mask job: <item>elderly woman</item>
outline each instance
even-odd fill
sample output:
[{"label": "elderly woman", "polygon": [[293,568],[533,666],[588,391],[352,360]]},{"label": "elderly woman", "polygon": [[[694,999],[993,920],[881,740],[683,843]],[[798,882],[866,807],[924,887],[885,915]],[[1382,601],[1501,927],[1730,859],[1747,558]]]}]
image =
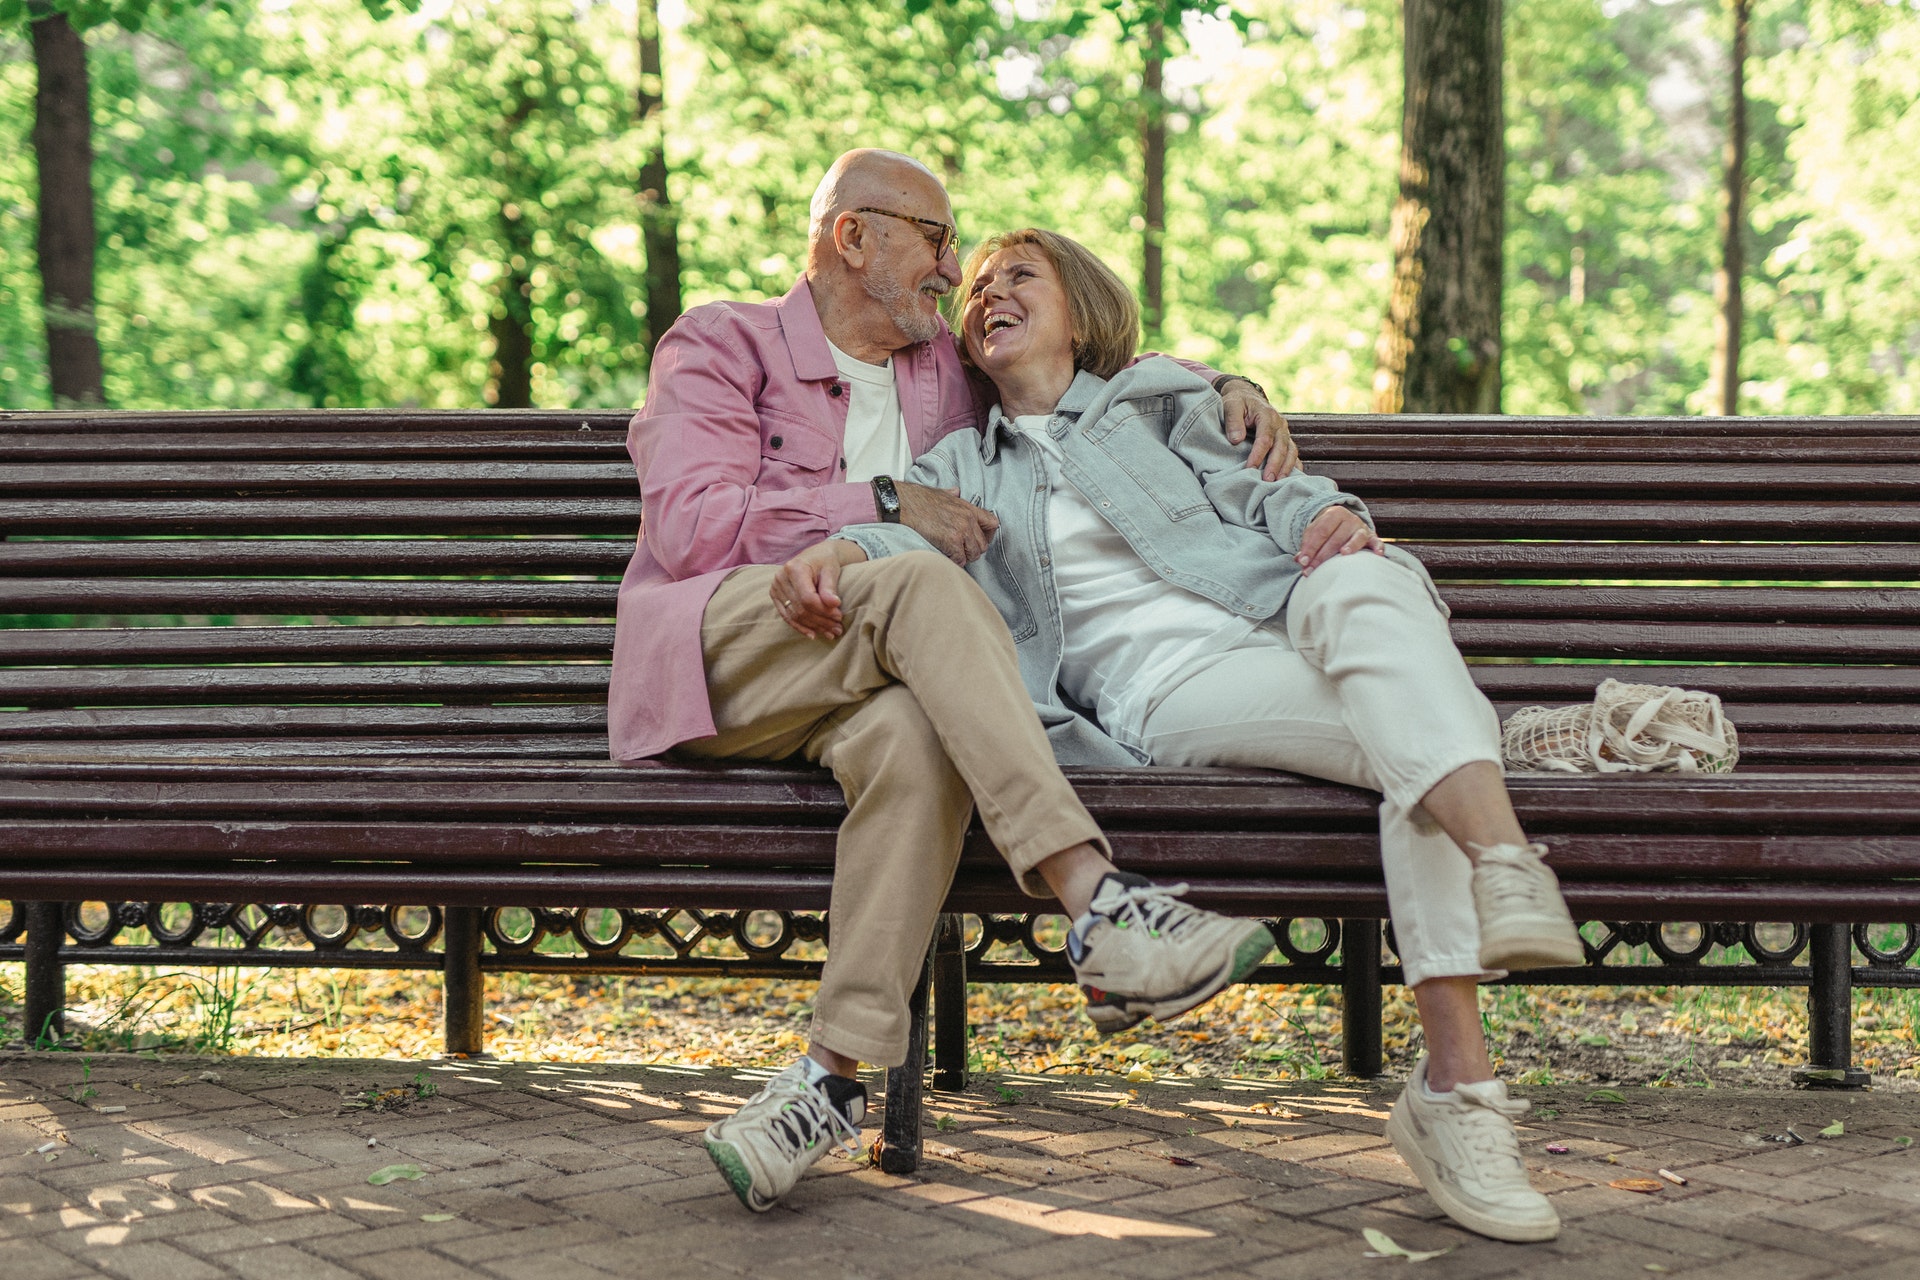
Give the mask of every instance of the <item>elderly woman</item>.
[{"label": "elderly woman", "polygon": [[[1557,1213],[1528,1183],[1511,1121],[1526,1110],[1493,1075],[1478,1015],[1476,983],[1503,970],[1582,962],[1583,951],[1543,851],[1524,836],[1503,786],[1497,719],[1450,640],[1443,607],[1418,561],[1377,538],[1362,501],[1303,471],[1266,482],[1218,430],[1220,399],[1205,382],[1165,358],[1128,365],[1139,339],[1138,307],[1122,282],[1086,248],[1056,233],[1027,229],[991,238],[970,257],[961,286],[959,330],[968,360],[999,392],[986,429],[956,432],[918,460],[907,479],[955,490],[999,516],[1000,532],[970,571],[1007,618],[1025,681],[1063,764],[1261,765],[1381,790],[1381,852],[1398,947],[1428,1045],[1387,1125],[1389,1136],[1438,1204],[1461,1225],[1501,1240],[1543,1240],[1558,1233]],[[831,641],[844,626],[834,586],[841,566],[928,547],[912,530],[883,524],[850,527],[784,565],[772,589],[796,629]]]}]

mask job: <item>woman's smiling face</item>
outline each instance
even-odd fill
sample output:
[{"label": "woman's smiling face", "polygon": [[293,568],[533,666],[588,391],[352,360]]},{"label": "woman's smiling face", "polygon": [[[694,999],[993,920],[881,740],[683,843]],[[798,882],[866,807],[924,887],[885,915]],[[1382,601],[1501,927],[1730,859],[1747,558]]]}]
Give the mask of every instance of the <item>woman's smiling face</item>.
[{"label": "woman's smiling face", "polygon": [[970,358],[988,376],[995,379],[1012,370],[1035,371],[1064,367],[1070,377],[1074,365],[1073,338],[1067,295],[1055,267],[1036,245],[1014,245],[997,251],[981,264],[962,307],[962,332]]}]

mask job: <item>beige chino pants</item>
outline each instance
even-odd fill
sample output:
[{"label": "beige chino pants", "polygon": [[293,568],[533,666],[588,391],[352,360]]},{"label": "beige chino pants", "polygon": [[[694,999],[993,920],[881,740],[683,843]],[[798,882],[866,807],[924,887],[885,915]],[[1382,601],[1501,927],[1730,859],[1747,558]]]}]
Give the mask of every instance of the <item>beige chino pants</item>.
[{"label": "beige chino pants", "polygon": [[1086,840],[1107,848],[1094,822],[1061,774],[1018,673],[1013,642],[999,613],[964,571],[929,551],[849,566],[839,580],[845,631],[837,641],[808,640],[785,624],[769,598],[774,566],[743,567],[725,579],[704,612],[702,643],[717,735],[681,745],[680,753],[700,758],[773,760],[797,755],[833,770],[846,795],[849,813],[839,832],[830,907],[831,941],[810,1031],[815,1044],[882,1067],[904,1063],[908,1041],[908,1002],[957,863],[972,808],[1028,894],[1044,897],[1049,891],[1034,869],[1045,858]]}]

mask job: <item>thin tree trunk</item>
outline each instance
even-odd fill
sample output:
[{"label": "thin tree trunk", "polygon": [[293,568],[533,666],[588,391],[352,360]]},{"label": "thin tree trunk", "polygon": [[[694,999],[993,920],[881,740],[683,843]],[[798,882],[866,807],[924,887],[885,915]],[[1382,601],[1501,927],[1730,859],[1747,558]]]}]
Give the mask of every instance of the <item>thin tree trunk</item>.
[{"label": "thin tree trunk", "polygon": [[1498,413],[1501,394],[1501,323],[1504,216],[1504,160],[1502,0],[1405,0],[1403,139],[1399,196],[1393,214],[1391,231],[1395,262],[1388,308],[1377,352],[1374,407],[1378,412]]},{"label": "thin tree trunk", "polygon": [[1143,325],[1148,336],[1159,334],[1164,318],[1164,269],[1163,250],[1165,230],[1166,115],[1163,88],[1164,52],[1164,27],[1157,22],[1150,25],[1144,70],[1142,143],[1143,165]]},{"label": "thin tree trunk", "polygon": [[64,15],[57,13],[30,22],[37,77],[33,142],[38,168],[39,196],[37,250],[43,288],[43,305],[50,387],[55,408],[104,403],[102,358],[96,331],[94,283],[96,240],[91,173],[92,164],[90,98],[86,45]]},{"label": "thin tree trunk", "polygon": [[514,267],[503,277],[498,307],[489,320],[489,328],[496,344],[490,366],[489,405],[498,408],[532,408],[531,382],[534,347],[531,329],[530,280],[524,267]]},{"label": "thin tree trunk", "polygon": [[639,8],[640,81],[638,95],[638,121],[649,136],[647,153],[640,172],[639,199],[646,264],[647,331],[645,346],[649,359],[656,344],[681,313],[682,301],[677,232],[677,212],[669,196],[665,143],[664,92],[657,0],[643,0]]},{"label": "thin tree trunk", "polygon": [[1725,149],[1724,195],[1718,227],[1722,245],[1722,264],[1715,277],[1715,348],[1710,387],[1710,401],[1715,413],[1731,416],[1739,413],[1740,365],[1743,322],[1743,291],[1746,176],[1745,172],[1748,142],[1747,107],[1744,86],[1744,66],[1747,56],[1751,0],[1732,0],[1734,27],[1730,64],[1731,88],[1727,145]]}]

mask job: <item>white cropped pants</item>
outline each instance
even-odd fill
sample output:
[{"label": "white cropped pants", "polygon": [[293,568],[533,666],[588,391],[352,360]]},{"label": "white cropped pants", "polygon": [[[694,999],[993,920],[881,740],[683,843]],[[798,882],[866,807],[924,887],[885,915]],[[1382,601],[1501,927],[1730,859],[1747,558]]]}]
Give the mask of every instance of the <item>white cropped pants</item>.
[{"label": "white cropped pants", "polygon": [[1501,761],[1499,717],[1476,687],[1420,574],[1377,554],[1357,553],[1329,559],[1295,587],[1284,613],[1287,648],[1266,643],[1199,660],[1178,674],[1147,718],[1141,744],[1157,765],[1232,765],[1281,769],[1381,791],[1380,825],[1383,868],[1397,947],[1408,986],[1437,977],[1488,976],[1478,963],[1479,938],[1468,857],[1419,807],[1431,787],[1467,763]]}]

